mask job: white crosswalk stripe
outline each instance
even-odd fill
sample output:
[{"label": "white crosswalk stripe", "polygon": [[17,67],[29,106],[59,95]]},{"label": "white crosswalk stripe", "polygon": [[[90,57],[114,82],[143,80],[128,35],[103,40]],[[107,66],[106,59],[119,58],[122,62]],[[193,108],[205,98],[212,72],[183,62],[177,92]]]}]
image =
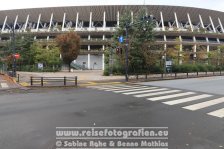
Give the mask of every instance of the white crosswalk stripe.
[{"label": "white crosswalk stripe", "polygon": [[204,102],[188,106],[182,108],[194,111],[197,110],[211,106],[221,103],[223,103],[224,101],[224,97],[220,98],[217,99],[211,100]]},{"label": "white crosswalk stripe", "polygon": [[2,89],[3,88],[9,88],[8,84],[6,83],[0,83]]},{"label": "white crosswalk stripe", "polygon": [[196,94],[193,92],[187,92],[185,93],[181,93],[169,95],[162,96],[150,98],[147,98],[147,100],[156,101],[167,99],[179,97],[189,95]]},{"label": "white crosswalk stripe", "polygon": [[133,95],[136,97],[147,97],[157,95],[159,95],[171,93],[180,92],[180,90],[167,90],[169,91],[164,91],[160,92],[150,93],[138,95]]},{"label": "white crosswalk stripe", "polygon": [[102,86],[95,86],[97,87],[93,87],[91,88],[95,88],[99,90],[113,91],[118,90],[125,89],[129,89],[142,88],[146,88],[149,86],[104,86],[106,87]]},{"label": "white crosswalk stripe", "polygon": [[[187,109],[192,111],[199,110],[204,108],[208,108],[215,105],[219,104],[224,103],[224,97],[213,99],[211,98],[215,98],[210,94],[202,94],[194,92],[185,92],[181,90],[166,88],[152,86],[148,86],[133,84],[135,85],[129,84],[117,84],[113,85],[110,85],[92,86],[88,88],[92,88],[100,90],[109,91],[116,93],[120,93],[126,95],[131,95],[135,97],[144,97],[148,100],[156,102],[156,101],[167,100],[169,101],[161,102],[168,105],[174,105],[188,103],[188,106],[183,107],[181,108]],[[206,114],[216,117],[220,118],[224,118],[224,108],[220,109],[217,109]],[[190,103],[194,101],[195,101],[199,102],[196,104],[192,104]],[[203,101],[207,98],[208,101]]]},{"label": "white crosswalk stripe", "polygon": [[143,89],[148,87],[146,86],[142,86],[144,87],[124,87],[113,89],[107,89],[104,91],[115,91],[122,90],[133,89],[137,89],[142,88]]},{"label": "white crosswalk stripe", "polygon": [[211,115],[216,117],[223,118],[224,116],[224,108],[222,109],[221,109],[208,113],[208,115]]},{"label": "white crosswalk stripe", "polygon": [[124,93],[122,94],[129,95],[138,94],[142,93],[146,93],[159,91],[169,90],[166,88],[163,88],[159,89],[154,89],[141,91],[130,92]]},{"label": "white crosswalk stripe", "polygon": [[125,90],[113,91],[116,93],[129,92],[142,90],[155,89],[159,87],[147,87],[145,88],[129,89]]},{"label": "white crosswalk stripe", "polygon": [[195,96],[192,97],[184,98],[176,100],[166,102],[162,102],[169,105],[174,105],[187,102],[198,100],[203,99],[209,97],[213,96],[212,95],[204,94]]}]

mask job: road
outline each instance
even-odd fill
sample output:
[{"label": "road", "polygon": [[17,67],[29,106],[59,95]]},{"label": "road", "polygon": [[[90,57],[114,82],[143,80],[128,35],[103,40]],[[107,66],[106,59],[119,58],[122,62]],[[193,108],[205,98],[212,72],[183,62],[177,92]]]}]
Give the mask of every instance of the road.
[{"label": "road", "polygon": [[[181,84],[183,81],[186,85],[187,80],[176,80],[177,82],[170,81],[170,83],[165,81],[160,82],[144,83],[139,86],[133,84],[127,85],[115,85],[95,87],[85,88],[68,88],[46,89],[23,91],[15,93],[5,93],[0,96],[0,143],[1,149],[33,149],[54,148],[56,127],[168,127],[169,133],[169,149],[220,149],[224,148],[224,120],[222,117],[222,111],[218,114],[212,112],[224,107],[223,101],[215,105],[194,111],[182,108],[191,105],[217,99],[222,98],[223,94],[209,92],[197,91],[192,85],[192,90]],[[193,80],[194,83],[200,82],[200,80]],[[133,92],[148,91],[143,93],[135,93]],[[182,103],[178,103],[178,99],[182,99]],[[210,88],[215,79],[210,82]],[[161,98],[167,98],[172,96],[169,100]],[[178,94],[179,98],[173,96]],[[176,100],[176,102],[167,102]],[[173,87],[176,84],[180,84]],[[189,92],[193,92],[191,95]]]}]

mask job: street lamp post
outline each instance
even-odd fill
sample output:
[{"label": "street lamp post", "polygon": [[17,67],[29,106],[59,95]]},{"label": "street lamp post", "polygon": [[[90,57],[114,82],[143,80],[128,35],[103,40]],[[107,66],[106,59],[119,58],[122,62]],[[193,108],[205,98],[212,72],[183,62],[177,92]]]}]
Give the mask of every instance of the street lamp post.
[{"label": "street lamp post", "polygon": [[16,60],[15,53],[16,55],[15,48],[15,29],[13,24],[12,27],[12,51],[13,55],[12,53],[13,57],[12,70],[12,76],[15,77],[16,77]]},{"label": "street lamp post", "polygon": [[125,57],[125,79],[128,83],[129,76],[128,78],[128,55],[129,47],[127,46],[129,46],[128,31],[129,26],[127,23],[125,27],[126,33],[126,42]]}]

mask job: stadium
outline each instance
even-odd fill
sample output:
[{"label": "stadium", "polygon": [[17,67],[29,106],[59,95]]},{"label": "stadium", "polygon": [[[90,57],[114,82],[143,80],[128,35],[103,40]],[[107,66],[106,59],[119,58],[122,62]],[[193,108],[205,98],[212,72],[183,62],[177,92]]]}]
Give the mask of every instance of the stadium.
[{"label": "stadium", "polygon": [[7,10],[0,11],[0,45],[2,45],[11,38],[12,29],[14,26],[16,35],[25,35],[29,34],[33,36],[34,39],[40,42],[53,42],[55,37],[60,34],[73,30],[79,34],[81,38],[81,52],[76,61],[79,64],[89,69],[104,69],[104,54],[103,52],[110,41],[117,27],[119,27],[119,17],[127,10],[131,10],[132,17],[141,8],[146,8],[149,14],[154,16],[156,20],[156,25],[154,29],[156,33],[156,44],[162,45],[165,51],[170,46],[178,45],[180,51],[187,50],[191,50],[193,58],[197,57],[197,51],[204,50],[208,52],[212,50],[217,49],[220,45],[224,45],[224,30],[223,26],[224,18],[224,12],[198,8],[175,6],[151,5],[103,5],[99,6],[80,6],[60,7],[38,8]]}]

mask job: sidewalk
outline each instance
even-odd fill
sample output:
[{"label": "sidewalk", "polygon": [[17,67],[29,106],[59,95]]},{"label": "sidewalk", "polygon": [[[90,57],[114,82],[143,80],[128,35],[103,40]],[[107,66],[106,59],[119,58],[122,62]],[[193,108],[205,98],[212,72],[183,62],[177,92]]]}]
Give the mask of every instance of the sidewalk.
[{"label": "sidewalk", "polygon": [[[19,81],[22,85],[25,81],[28,85],[30,83],[30,79],[31,75],[33,77],[73,77],[77,76],[78,78],[78,82],[81,83],[101,82],[103,82],[124,81],[125,79],[125,77],[123,76],[103,76],[103,71],[101,70],[77,70],[73,72],[19,72],[18,70],[17,74],[19,74]],[[17,81],[17,78],[16,79]]]},{"label": "sidewalk", "polygon": [[0,90],[3,90],[13,88],[17,88],[20,86],[14,82],[14,80],[6,75],[0,73]]},{"label": "sidewalk", "polygon": [[[30,80],[31,76],[34,77],[73,77],[77,76],[78,78],[78,84],[87,85],[92,85],[110,83],[118,83],[125,82],[125,76],[103,76],[103,71],[101,70],[86,70],[80,71],[82,70],[77,70],[73,72],[17,72],[18,75],[19,73],[19,83],[23,86],[30,86]],[[184,79],[190,78],[205,77],[220,76],[224,76],[224,72],[201,72],[197,73],[195,72],[193,73],[181,73],[159,74],[141,75],[133,75],[129,76],[129,82],[149,81],[162,80]],[[50,82],[43,82],[47,84]],[[62,85],[57,84],[60,86]]]}]

